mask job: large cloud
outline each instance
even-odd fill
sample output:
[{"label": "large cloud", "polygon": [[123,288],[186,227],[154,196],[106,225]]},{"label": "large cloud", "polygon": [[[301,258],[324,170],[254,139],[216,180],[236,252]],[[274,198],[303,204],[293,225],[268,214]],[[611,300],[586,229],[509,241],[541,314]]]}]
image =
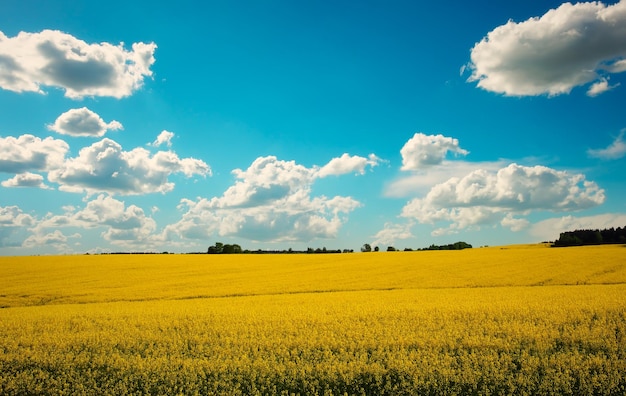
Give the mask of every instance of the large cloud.
[{"label": "large cloud", "polygon": [[0,172],[17,174],[33,170],[45,171],[60,167],[63,163],[65,156],[69,149],[68,145],[65,141],[56,139],[49,137],[41,139],[32,135],[27,134],[16,138],[9,136],[4,138],[0,137]]},{"label": "large cloud", "polygon": [[34,218],[29,215],[24,213],[19,207],[15,206],[8,206],[6,207],[0,207],[0,227],[18,227],[29,226],[34,223]]},{"label": "large cloud", "polygon": [[29,238],[30,242],[44,240],[64,242],[62,234],[47,232],[51,229],[57,231],[61,228],[69,228],[90,229],[105,228],[101,235],[104,240],[120,246],[149,250],[157,247],[160,242],[160,236],[155,234],[156,228],[156,223],[152,218],[148,217],[142,209],[135,205],[126,206],[124,202],[107,195],[102,194],[87,203],[81,211],[69,206],[63,215],[48,215],[33,227],[34,234]]},{"label": "large cloud", "polygon": [[44,245],[51,245],[63,248],[66,248],[66,244],[68,240],[67,236],[63,234],[60,230],[55,230],[49,233],[43,234],[34,234],[25,239],[22,245],[24,247],[40,247]]},{"label": "large cloud", "polygon": [[122,124],[114,120],[107,124],[99,115],[85,107],[82,108],[69,110],[58,117],[53,124],[49,125],[48,129],[62,134],[74,136],[82,136],[101,137],[109,130],[114,130],[123,129]]},{"label": "large cloud", "polygon": [[17,36],[10,38],[0,32],[0,88],[17,92],[26,91],[44,93],[42,86],[58,87],[65,90],[65,96],[74,99],[90,96],[107,96],[119,98],[128,96],[142,86],[144,78],[152,76],[151,65],[155,62],[154,54],[156,44],[134,43],[130,51],[126,50],[122,44],[114,45],[108,43],[90,44],[63,32],[52,30],[45,30],[37,33],[20,32]]},{"label": "large cloud", "polygon": [[421,223],[433,223],[445,222],[449,223],[449,228],[436,230],[435,235],[482,224],[492,224],[498,221],[503,225],[518,229],[525,224],[523,220],[510,217],[512,213],[528,213],[532,211],[571,211],[580,210],[596,206],[604,202],[604,190],[600,189],[596,183],[585,180],[584,175],[555,170],[544,166],[525,167],[514,163],[494,173],[481,169],[473,171],[462,178],[452,178],[431,188],[424,198],[416,198],[406,204],[402,212],[403,217],[414,219]]},{"label": "large cloud", "polygon": [[12,238],[14,234],[20,230],[31,226],[35,223],[36,219],[30,215],[25,213],[17,206],[10,206],[4,207],[0,206],[0,247],[16,247],[20,245],[20,242]]},{"label": "large cloud", "polygon": [[415,133],[413,137],[407,141],[401,150],[402,160],[402,170],[418,170],[440,164],[444,161],[448,152],[458,155],[467,155],[468,151],[460,147],[457,139],[440,135],[428,135],[421,133]]},{"label": "large cloud", "polygon": [[293,161],[284,161],[272,156],[258,158],[245,170],[238,169],[232,172],[238,180],[220,196],[211,199],[201,198],[194,201],[186,199],[181,201],[180,209],[184,211],[182,218],[178,223],[168,226],[166,231],[167,235],[177,235],[184,238],[205,239],[216,233],[222,236],[236,236],[258,241],[307,241],[317,238],[331,238],[336,236],[341,226],[345,223],[347,215],[361,204],[351,197],[337,196],[331,198],[324,196],[312,196],[312,185],[317,178],[354,172],[361,173],[367,164],[373,166],[378,161],[374,155],[367,158],[345,155],[334,159],[324,166],[308,168]]},{"label": "large cloud", "polygon": [[541,16],[518,23],[511,21],[495,29],[472,48],[469,68],[473,71],[468,81],[478,81],[478,87],[486,90],[513,96],[539,95],[543,94],[556,95],[569,93],[572,88],[596,81],[589,91],[590,97],[611,89],[604,75],[626,71],[626,1],[621,1],[616,4],[607,6],[600,2],[580,3],[575,4],[565,3]]},{"label": "large cloud", "polygon": [[110,139],[106,138],[80,150],[78,157],[66,160],[63,165],[48,174],[49,181],[61,184],[61,189],[66,191],[94,193],[99,192],[105,192],[130,195],[159,192],[163,193],[171,191],[174,187],[174,183],[168,180],[170,174],[181,173],[188,177],[195,175],[211,175],[210,167],[201,160],[190,158],[179,158],[173,151],[160,151],[153,155],[148,150],[141,148],[136,148],[130,151],[123,151],[121,145]]}]

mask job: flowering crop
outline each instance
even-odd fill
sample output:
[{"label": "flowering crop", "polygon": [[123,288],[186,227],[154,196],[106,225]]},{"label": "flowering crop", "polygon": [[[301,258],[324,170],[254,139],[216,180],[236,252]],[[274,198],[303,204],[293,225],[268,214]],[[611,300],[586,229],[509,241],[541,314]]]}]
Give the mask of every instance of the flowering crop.
[{"label": "flowering crop", "polygon": [[[589,247],[573,249],[507,248],[476,249],[472,252],[424,252],[291,256],[240,256],[221,259],[193,256],[127,256],[0,259],[0,274],[22,282],[1,286],[4,309],[0,309],[0,394],[177,394],[252,395],[489,394],[624,394],[626,390],[626,313],[623,251],[616,247]],[[57,268],[61,275],[47,283],[42,279]],[[570,263],[571,258],[594,257],[593,261]],[[483,259],[499,260],[500,265]]]}]

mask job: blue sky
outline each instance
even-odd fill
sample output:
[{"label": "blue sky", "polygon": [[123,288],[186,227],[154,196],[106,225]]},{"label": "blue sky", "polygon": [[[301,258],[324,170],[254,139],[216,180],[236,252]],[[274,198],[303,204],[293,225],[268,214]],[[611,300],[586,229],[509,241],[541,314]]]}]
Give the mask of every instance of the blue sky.
[{"label": "blue sky", "polygon": [[222,1],[162,3],[158,2],[80,2],[4,0],[0,6],[0,255],[13,255],[129,251],[201,252],[218,240],[251,249],[321,248],[358,250],[364,243],[401,249],[465,241],[475,246],[554,241],[563,230],[625,226],[626,82],[626,3],[468,2],[365,1],[361,2]]}]

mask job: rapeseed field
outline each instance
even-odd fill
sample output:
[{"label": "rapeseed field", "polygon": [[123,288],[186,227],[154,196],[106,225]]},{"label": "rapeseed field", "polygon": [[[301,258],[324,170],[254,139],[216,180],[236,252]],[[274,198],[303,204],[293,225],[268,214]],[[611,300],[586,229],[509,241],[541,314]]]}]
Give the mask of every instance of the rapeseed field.
[{"label": "rapeseed field", "polygon": [[284,395],[382,395],[591,394],[626,395],[626,248],[622,246],[599,246],[559,249],[530,245],[450,251],[392,252],[314,255],[145,255],[22,257],[0,258],[0,383],[0,394],[81,394]]}]

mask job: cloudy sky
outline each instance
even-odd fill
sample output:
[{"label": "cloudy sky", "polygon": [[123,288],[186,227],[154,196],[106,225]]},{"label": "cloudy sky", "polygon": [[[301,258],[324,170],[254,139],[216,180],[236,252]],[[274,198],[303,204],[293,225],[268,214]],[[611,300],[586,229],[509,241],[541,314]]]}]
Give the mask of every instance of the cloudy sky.
[{"label": "cloudy sky", "polygon": [[0,255],[13,255],[129,251],[199,252],[218,241],[252,249],[321,248],[358,250],[364,243],[401,248],[465,241],[475,246],[552,241],[567,229],[626,226],[626,3],[596,3],[453,1],[221,1],[161,3],[152,1],[65,2],[61,1],[3,0],[0,6]]}]

